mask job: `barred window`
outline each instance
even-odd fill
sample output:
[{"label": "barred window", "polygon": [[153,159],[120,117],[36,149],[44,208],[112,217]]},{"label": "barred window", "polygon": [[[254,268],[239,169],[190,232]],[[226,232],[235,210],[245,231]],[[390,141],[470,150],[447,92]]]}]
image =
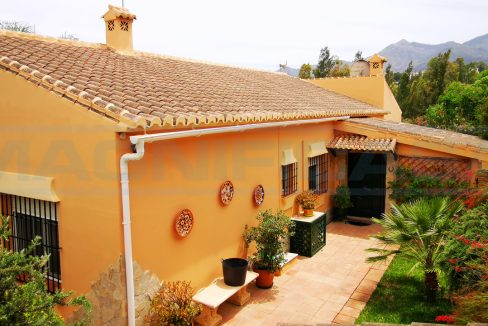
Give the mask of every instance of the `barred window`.
[{"label": "barred window", "polygon": [[327,154],[323,154],[309,158],[308,177],[309,175],[308,184],[308,189],[315,192],[317,194],[321,194],[327,192],[328,174],[328,169]]},{"label": "barred window", "polygon": [[[39,256],[44,255],[50,255],[45,269],[47,277],[46,281],[48,290],[51,292],[61,288],[60,254],[57,211],[56,203],[52,202],[6,194],[0,194],[1,211],[2,215],[11,217],[11,236],[5,247],[17,252],[27,248],[36,236],[41,237],[41,244],[35,249],[34,254]],[[26,275],[19,275],[19,281],[25,281]]]},{"label": "barred window", "polygon": [[297,163],[290,163],[292,164],[284,165],[282,167],[282,196],[287,196],[297,191],[297,173],[298,167]]}]

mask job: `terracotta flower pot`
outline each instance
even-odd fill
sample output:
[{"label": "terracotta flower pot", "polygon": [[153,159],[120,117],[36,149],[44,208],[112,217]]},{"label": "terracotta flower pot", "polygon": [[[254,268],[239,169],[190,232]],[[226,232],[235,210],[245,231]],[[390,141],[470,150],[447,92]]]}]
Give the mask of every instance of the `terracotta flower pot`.
[{"label": "terracotta flower pot", "polygon": [[256,280],[256,286],[259,288],[264,289],[268,289],[272,287],[273,285],[274,276],[274,272],[271,272],[266,270],[262,270],[254,269],[255,272],[259,274],[259,275]]},{"label": "terracotta flower pot", "polygon": [[313,209],[304,209],[304,216],[307,217],[312,217],[313,215]]}]

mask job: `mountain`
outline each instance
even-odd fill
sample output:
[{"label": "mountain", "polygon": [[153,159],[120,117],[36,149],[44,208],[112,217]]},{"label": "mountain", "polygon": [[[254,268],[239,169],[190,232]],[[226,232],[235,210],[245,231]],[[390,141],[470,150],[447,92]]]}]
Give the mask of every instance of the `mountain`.
[{"label": "mountain", "polygon": [[414,71],[420,71],[426,68],[428,62],[432,57],[437,56],[440,52],[444,52],[451,48],[451,61],[459,57],[463,57],[466,63],[474,61],[483,61],[488,63],[488,33],[463,43],[452,42],[454,41],[433,45],[414,42],[409,42],[403,39],[398,42],[388,46],[379,52],[380,55],[386,57],[391,65],[394,71],[404,71],[411,60],[414,66]]}]

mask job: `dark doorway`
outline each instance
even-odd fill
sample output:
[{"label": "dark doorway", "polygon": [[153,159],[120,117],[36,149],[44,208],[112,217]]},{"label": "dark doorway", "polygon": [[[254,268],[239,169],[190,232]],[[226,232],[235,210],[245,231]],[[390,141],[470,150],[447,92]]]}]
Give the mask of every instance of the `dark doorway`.
[{"label": "dark doorway", "polygon": [[384,214],[386,190],[386,154],[364,153],[348,153],[348,183],[351,193],[351,201],[354,206],[348,209],[348,215],[360,217],[381,217],[382,212]]}]

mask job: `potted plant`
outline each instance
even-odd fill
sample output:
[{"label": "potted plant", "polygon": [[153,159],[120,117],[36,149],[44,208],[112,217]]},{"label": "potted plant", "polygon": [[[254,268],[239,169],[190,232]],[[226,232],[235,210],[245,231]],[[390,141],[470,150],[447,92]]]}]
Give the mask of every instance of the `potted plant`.
[{"label": "potted plant", "polygon": [[146,318],[146,325],[154,326],[159,325],[176,325],[189,326],[193,325],[193,319],[200,314],[202,308],[200,304],[195,303],[192,299],[194,292],[189,282],[179,281],[174,282],[165,282],[151,300],[151,304],[149,312]]},{"label": "potted plant", "polygon": [[339,220],[343,220],[345,217],[347,213],[347,209],[353,206],[353,205],[350,198],[350,191],[348,187],[344,185],[340,185],[336,188],[336,192],[333,196],[334,210],[334,215],[335,219]]},{"label": "potted plant", "polygon": [[291,220],[283,211],[279,210],[275,213],[269,210],[259,212],[257,219],[259,222],[257,226],[251,227],[246,226],[244,236],[247,248],[254,241],[256,245],[256,252],[249,260],[252,262],[253,270],[259,274],[255,284],[260,288],[271,288],[273,284],[274,274],[284,263],[285,259],[284,242],[289,235],[293,235],[294,224]]},{"label": "potted plant", "polygon": [[317,198],[318,200],[318,195],[313,192],[314,191],[306,190],[308,191],[303,191],[303,192],[296,196],[295,200],[297,204],[299,204],[302,208],[304,212],[304,217],[309,217],[313,216],[313,210],[315,209]]}]

